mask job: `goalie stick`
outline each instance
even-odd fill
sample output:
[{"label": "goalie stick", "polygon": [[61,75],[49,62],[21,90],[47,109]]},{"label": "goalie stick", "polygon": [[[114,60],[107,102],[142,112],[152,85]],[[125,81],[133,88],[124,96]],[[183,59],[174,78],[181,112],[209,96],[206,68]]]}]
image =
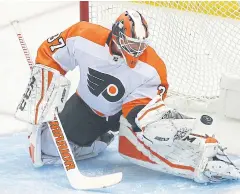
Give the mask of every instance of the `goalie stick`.
[{"label": "goalie stick", "polygon": [[[72,152],[59,118],[57,110],[55,112],[55,119],[52,121],[48,122],[48,125],[54,142],[58,151],[68,179],[72,187],[76,189],[92,189],[108,187],[118,183],[122,180],[122,174],[121,172],[97,177],[89,177],[82,175],[78,168]],[[25,42],[20,29],[19,22],[20,21],[15,21],[11,22],[11,24],[14,28],[16,32],[19,41],[25,56],[30,67],[31,69],[34,64],[31,58],[30,53]],[[67,149],[62,150],[60,144],[62,145],[66,145]]]}]

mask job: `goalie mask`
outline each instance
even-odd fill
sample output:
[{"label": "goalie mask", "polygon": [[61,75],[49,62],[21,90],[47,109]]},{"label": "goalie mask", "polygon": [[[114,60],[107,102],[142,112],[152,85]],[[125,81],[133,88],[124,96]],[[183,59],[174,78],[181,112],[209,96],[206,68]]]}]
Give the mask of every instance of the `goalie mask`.
[{"label": "goalie mask", "polygon": [[113,23],[112,30],[112,39],[113,41],[121,52],[127,63],[129,67],[134,68],[137,62],[139,57],[144,51],[147,48],[148,44],[148,28],[147,23],[143,16],[138,12],[137,11],[129,10],[130,11],[126,11],[119,16],[114,24]]}]

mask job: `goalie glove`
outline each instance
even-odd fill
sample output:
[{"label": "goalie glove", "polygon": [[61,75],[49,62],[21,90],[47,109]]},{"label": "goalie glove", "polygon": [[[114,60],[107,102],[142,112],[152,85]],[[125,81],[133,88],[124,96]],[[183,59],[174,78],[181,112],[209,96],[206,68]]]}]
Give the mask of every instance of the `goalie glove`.
[{"label": "goalie glove", "polygon": [[34,65],[31,71],[31,77],[26,90],[17,108],[15,115],[16,118],[31,124],[37,125],[54,119],[54,112],[57,108],[59,113],[63,110],[68,94],[70,87],[70,81],[59,73],[57,70],[45,66],[39,65]]},{"label": "goalie glove", "polygon": [[154,144],[162,144],[166,145],[171,146],[174,140],[182,139],[189,135],[194,127],[196,120],[195,118],[192,118],[182,114],[173,109],[166,106],[162,100],[161,96],[157,95],[154,99],[149,102],[138,114],[135,121],[139,128],[142,129],[145,138],[152,142]]}]

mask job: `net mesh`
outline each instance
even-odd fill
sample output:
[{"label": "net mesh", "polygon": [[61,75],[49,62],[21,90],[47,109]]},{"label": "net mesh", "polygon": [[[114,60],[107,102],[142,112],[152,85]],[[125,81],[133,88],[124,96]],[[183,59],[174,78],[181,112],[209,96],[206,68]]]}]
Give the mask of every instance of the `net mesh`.
[{"label": "net mesh", "polygon": [[169,91],[169,95],[176,95],[191,99],[196,99],[204,101],[218,98],[220,90],[219,82],[221,78],[221,74],[228,72],[240,75],[240,7],[238,2],[227,2],[223,1],[219,2],[192,2],[181,1],[169,2],[155,2],[145,1],[143,2],[90,2],[90,21],[94,23],[98,23],[110,28],[115,19],[126,9],[134,9],[143,14],[149,24],[151,44],[166,64],[168,73],[168,79],[170,86]]}]

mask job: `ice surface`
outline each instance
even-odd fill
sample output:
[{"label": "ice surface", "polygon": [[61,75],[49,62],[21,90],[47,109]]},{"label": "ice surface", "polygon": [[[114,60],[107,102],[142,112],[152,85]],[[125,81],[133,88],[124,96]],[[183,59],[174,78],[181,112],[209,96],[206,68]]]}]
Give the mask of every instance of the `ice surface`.
[{"label": "ice surface", "polygon": [[[20,24],[22,29],[25,40],[34,59],[38,47],[46,38],[63,30],[79,20],[79,13],[78,2],[15,2],[9,3],[0,3],[0,10],[1,14],[0,23],[0,57],[1,61],[0,76],[0,137],[0,194],[49,194],[56,193],[60,194],[79,193],[122,193],[126,194],[135,193],[158,193],[190,194],[194,193],[211,194],[235,194],[240,193],[240,182],[229,182],[221,184],[211,185],[200,185],[193,182],[193,181],[164,174],[143,168],[130,163],[119,155],[117,151],[117,140],[102,154],[96,158],[78,162],[80,168],[84,175],[94,176],[122,171],[123,173],[123,180],[119,185],[104,189],[92,191],[75,191],[70,186],[62,166],[48,166],[38,169],[33,168],[28,153],[28,143],[25,124],[14,119],[13,114],[18,103],[24,91],[29,78],[29,69],[13,28],[9,25],[9,21],[16,19],[20,20]],[[71,93],[75,91],[77,82],[78,72],[76,70],[67,75],[72,82]],[[229,135],[227,140],[233,144],[238,141],[233,141]],[[225,127],[225,131],[230,130]],[[233,132],[229,134],[237,134]]]},{"label": "ice surface", "polygon": [[240,193],[240,182],[237,181],[218,184],[203,185],[195,183],[193,181],[180,178],[157,172],[132,164],[120,156],[117,151],[117,140],[114,141],[107,150],[96,158],[80,161],[78,163],[79,168],[84,175],[95,176],[122,171],[123,173],[123,181],[117,185],[107,188],[89,191],[77,191],[72,189],[68,181],[62,166],[46,166],[36,169],[32,166],[27,147],[28,145],[27,135],[26,131],[9,136],[4,136],[0,137],[0,194],[51,194],[55,193],[62,194],[85,193],[114,193],[123,194],[138,193],[175,194],[195,194],[199,193],[206,194],[235,194]]}]

